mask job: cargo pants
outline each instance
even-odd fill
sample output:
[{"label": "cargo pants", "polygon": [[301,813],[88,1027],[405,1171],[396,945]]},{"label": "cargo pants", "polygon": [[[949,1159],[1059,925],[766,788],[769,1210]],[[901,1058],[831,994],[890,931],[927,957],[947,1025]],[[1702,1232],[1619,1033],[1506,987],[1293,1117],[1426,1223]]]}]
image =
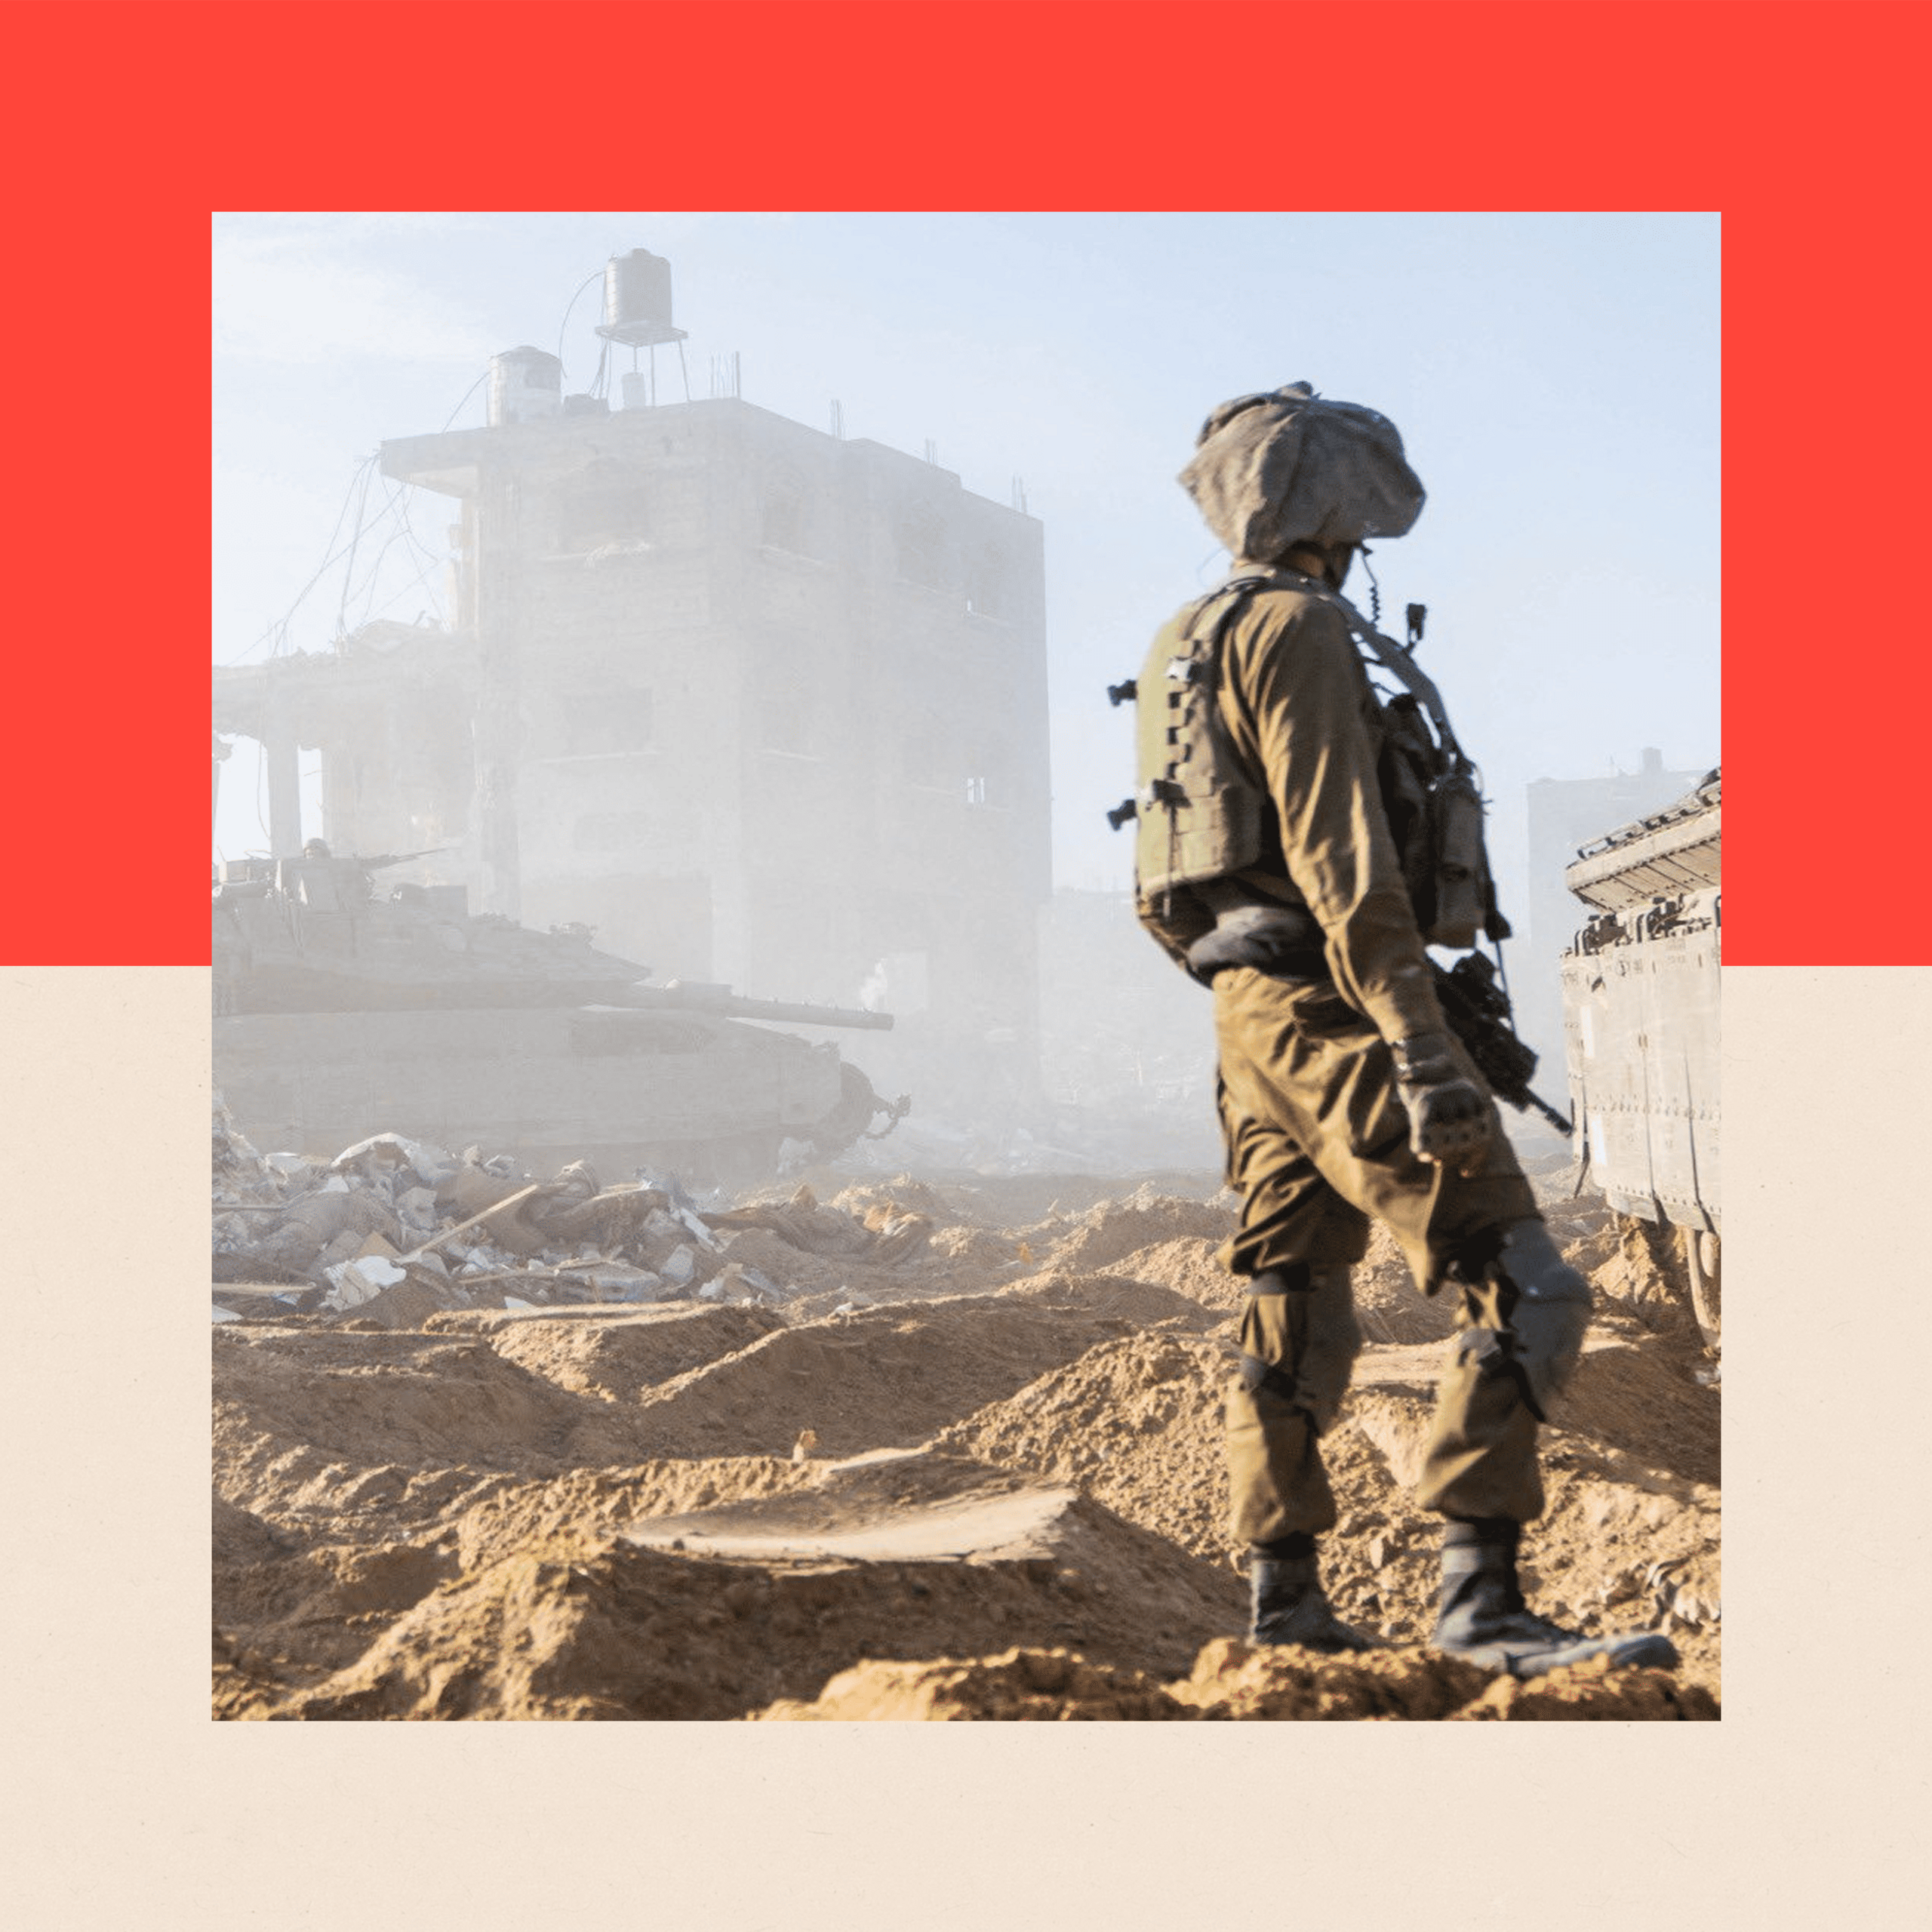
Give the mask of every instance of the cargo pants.
[{"label": "cargo pants", "polygon": [[[1507,1226],[1537,1215],[1534,1195],[1491,1105],[1492,1135],[1480,1168],[1469,1177],[1414,1156],[1389,1046],[1328,981],[1278,978],[1241,966],[1217,972],[1213,986],[1220,1069],[1218,1097],[1229,1183],[1242,1197],[1240,1227],[1220,1257],[1238,1277],[1272,1275],[1286,1291],[1250,1293],[1240,1331],[1246,1369],[1229,1386],[1226,1414],[1232,1534],[1248,1544],[1333,1528],[1337,1511],[1317,1440],[1339,1407],[1360,1339],[1344,1275],[1366,1253],[1371,1217],[1388,1226],[1424,1293],[1447,1287],[1459,1296],[1458,1333],[1441,1374],[1417,1495],[1422,1506],[1449,1516],[1533,1520],[1544,1506],[1536,1452],[1536,1421],[1511,1376],[1498,1371],[1497,1334],[1507,1335],[1515,1291],[1487,1269]],[[1452,1050],[1465,1076],[1484,1084],[1458,1042]]]}]

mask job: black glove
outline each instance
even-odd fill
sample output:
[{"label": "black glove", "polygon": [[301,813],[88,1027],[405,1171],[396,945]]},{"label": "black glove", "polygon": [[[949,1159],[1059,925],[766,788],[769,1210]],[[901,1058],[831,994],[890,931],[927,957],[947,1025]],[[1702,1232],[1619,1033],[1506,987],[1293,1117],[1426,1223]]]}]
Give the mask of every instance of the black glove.
[{"label": "black glove", "polygon": [[1489,1103],[1481,1089],[1461,1072],[1451,1054],[1447,1035],[1435,1032],[1412,1035],[1392,1046],[1398,1095],[1411,1119],[1411,1149],[1420,1159],[1434,1164],[1453,1164],[1466,1177],[1481,1166],[1491,1136]]}]

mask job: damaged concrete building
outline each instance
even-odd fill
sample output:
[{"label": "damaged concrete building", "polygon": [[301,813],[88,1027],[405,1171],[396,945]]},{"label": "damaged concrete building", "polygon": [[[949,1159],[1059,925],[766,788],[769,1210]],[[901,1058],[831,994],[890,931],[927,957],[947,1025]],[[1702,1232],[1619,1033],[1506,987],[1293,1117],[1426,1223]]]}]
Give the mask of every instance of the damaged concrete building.
[{"label": "damaged concrete building", "polygon": [[[557,358],[525,347],[492,362],[486,426],[385,441],[382,474],[450,500],[454,602],[445,627],[372,622],[323,651],[216,672],[217,731],[262,743],[272,841],[278,857],[300,848],[299,750],[321,752],[325,835],[337,853],[443,852],[382,879],[467,884],[472,906],[533,925],[588,924],[599,946],[650,964],[656,977],[726,982],[754,995],[888,1008],[900,1016],[882,1079],[950,1066],[975,1091],[929,1100],[939,1111],[978,1114],[1032,1089],[1037,1049],[1036,926],[1051,888],[1042,526],[1021,509],[977,496],[935,462],[789,420],[732,394],[659,403],[654,379],[626,377],[617,396],[565,394]],[[669,264],[640,249],[610,264],[603,335],[634,347],[672,342]]]}]

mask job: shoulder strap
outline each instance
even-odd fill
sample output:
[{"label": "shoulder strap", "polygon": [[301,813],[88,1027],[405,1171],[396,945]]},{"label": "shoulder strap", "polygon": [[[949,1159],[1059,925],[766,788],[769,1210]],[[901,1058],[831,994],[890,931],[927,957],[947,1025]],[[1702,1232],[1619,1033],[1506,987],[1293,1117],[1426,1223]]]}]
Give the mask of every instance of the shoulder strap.
[{"label": "shoulder strap", "polygon": [[1331,602],[1345,617],[1358,648],[1371,657],[1414,695],[1428,714],[1436,730],[1443,749],[1461,766],[1470,763],[1458,744],[1435,684],[1415,663],[1413,655],[1397,641],[1380,632],[1349,601],[1320,579],[1285,566],[1263,573],[1244,576],[1229,581],[1252,586],[1291,578],[1297,586]]},{"label": "shoulder strap", "polygon": [[1461,765],[1469,762],[1457,740],[1435,685],[1415,663],[1413,656],[1397,641],[1377,630],[1337,593],[1336,601],[1351,619],[1356,641],[1416,697],[1428,713],[1437,731],[1442,749]]},{"label": "shoulder strap", "polygon": [[[1189,607],[1182,636],[1189,647],[1189,656],[1197,660],[1214,654],[1227,626],[1254,591],[1266,586],[1272,580],[1271,574],[1250,571],[1229,577]],[[1205,622],[1212,611],[1212,622]]]}]

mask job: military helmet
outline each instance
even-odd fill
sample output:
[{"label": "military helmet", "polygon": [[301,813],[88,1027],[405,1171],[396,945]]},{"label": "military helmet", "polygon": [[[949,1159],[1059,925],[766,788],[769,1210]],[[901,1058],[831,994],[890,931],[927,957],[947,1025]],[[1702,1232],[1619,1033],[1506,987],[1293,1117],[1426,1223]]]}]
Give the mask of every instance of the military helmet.
[{"label": "military helmet", "polygon": [[1305,380],[1233,398],[1209,413],[1196,439],[1196,454],[1179,477],[1216,536],[1237,559],[1273,561],[1298,542],[1326,546],[1359,543],[1371,536],[1399,536],[1411,528],[1426,499],[1422,485],[1406,460],[1399,432],[1386,417],[1361,405],[1321,398]]}]

